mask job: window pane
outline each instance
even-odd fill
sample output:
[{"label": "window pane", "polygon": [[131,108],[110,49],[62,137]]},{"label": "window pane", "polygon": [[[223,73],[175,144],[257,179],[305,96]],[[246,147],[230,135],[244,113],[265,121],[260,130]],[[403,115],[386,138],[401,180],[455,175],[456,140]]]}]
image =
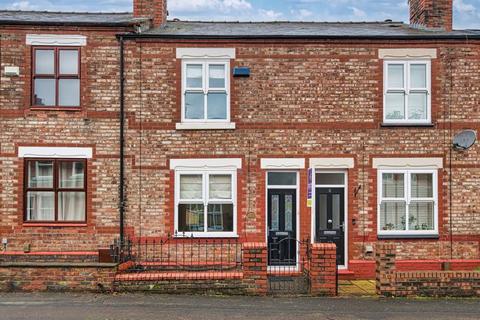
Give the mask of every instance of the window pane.
[{"label": "window pane", "polygon": [[227,119],[227,94],[225,93],[209,93],[207,98],[208,100],[208,113],[207,115],[208,119]]},{"label": "window pane", "polygon": [[85,192],[58,192],[58,221],[85,221]]},{"label": "window pane", "polygon": [[180,204],[178,210],[178,231],[183,232],[197,231],[202,232],[204,231],[204,204]]},{"label": "window pane", "polygon": [[188,119],[204,119],[204,94],[202,93],[195,93],[187,92],[185,95],[185,118]]},{"label": "window pane", "polygon": [[427,93],[413,93],[409,95],[409,107],[408,105],[409,112],[408,110],[409,119],[421,120],[422,119],[427,119]]},{"label": "window pane", "polygon": [[209,68],[209,87],[212,88],[225,88],[225,65],[210,65]]},{"label": "window pane", "polygon": [[433,198],[433,178],[432,174],[411,174],[411,198]]},{"label": "window pane", "polygon": [[28,188],[53,188],[53,161],[28,161]]},{"label": "window pane", "polygon": [[200,63],[200,65],[189,64],[186,68],[187,68],[186,73],[187,78],[186,80],[187,88],[202,88],[203,86],[202,80],[203,76],[202,77],[203,71],[203,67]]},{"label": "window pane", "polygon": [[59,79],[59,106],[80,106],[80,79]]},{"label": "window pane", "polygon": [[424,64],[412,64],[410,67],[410,82],[411,82],[410,86],[413,88],[425,88],[427,87],[426,74],[426,65]]},{"label": "window pane", "polygon": [[232,199],[232,179],[231,175],[209,175],[209,199]]},{"label": "window pane", "polygon": [[404,88],[404,65],[402,64],[389,64],[388,67],[388,88]]},{"label": "window pane", "polygon": [[333,194],[332,197],[332,222],[333,220],[332,228],[335,229],[340,229],[340,219],[341,203],[341,199],[340,194]]},{"label": "window pane", "polygon": [[36,74],[49,75],[55,74],[55,57],[54,50],[35,50],[35,72]]},{"label": "window pane", "polygon": [[180,199],[203,199],[202,175],[180,175]]},{"label": "window pane", "polygon": [[327,228],[328,206],[327,208],[328,202],[328,196],[325,194],[320,194],[319,201],[319,220],[318,222],[320,231],[321,230],[326,230]]},{"label": "window pane", "polygon": [[84,162],[60,162],[59,182],[60,188],[84,188]]},{"label": "window pane", "polygon": [[55,104],[56,89],[55,88],[55,79],[35,79],[35,89],[34,104],[40,106],[54,106]]},{"label": "window pane", "polygon": [[233,204],[208,204],[208,231],[217,232],[233,232]]},{"label": "window pane", "polygon": [[404,181],[404,173],[382,173],[382,198],[405,198]]},{"label": "window pane", "polygon": [[434,230],[434,202],[412,202],[409,206],[409,230]]},{"label": "window pane", "polygon": [[316,184],[323,185],[343,185],[344,183],[344,174],[342,173],[317,173],[316,176]]},{"label": "window pane", "polygon": [[405,94],[403,93],[387,93],[386,98],[386,104],[385,109],[386,115],[386,119],[393,119],[391,120],[400,119],[404,119],[405,117]]},{"label": "window pane", "polygon": [[54,196],[54,192],[27,192],[27,221],[55,221],[55,213],[54,209],[55,203]]},{"label": "window pane", "polygon": [[76,50],[60,50],[59,53],[59,72],[60,74],[73,75],[77,75],[78,73],[78,51]]},{"label": "window pane", "polygon": [[406,207],[405,202],[401,201],[396,202],[382,202],[380,206],[380,226],[381,230],[406,230]]},{"label": "window pane", "polygon": [[292,172],[269,172],[268,175],[268,185],[296,185],[296,173]]}]

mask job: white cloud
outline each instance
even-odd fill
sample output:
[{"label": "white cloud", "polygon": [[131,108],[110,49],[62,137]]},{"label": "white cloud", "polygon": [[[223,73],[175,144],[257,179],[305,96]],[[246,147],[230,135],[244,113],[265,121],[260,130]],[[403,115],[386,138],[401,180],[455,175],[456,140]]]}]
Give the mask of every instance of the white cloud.
[{"label": "white cloud", "polygon": [[362,10],[358,8],[354,7],[350,7],[350,8],[353,12],[353,15],[357,18],[363,18],[367,16],[365,11]]},{"label": "white cloud", "polygon": [[13,10],[25,10],[23,11],[30,10],[35,10],[39,8],[37,6],[32,4],[28,1],[18,1],[11,4],[8,9]]},{"label": "white cloud", "polygon": [[174,11],[193,12],[199,12],[213,10],[217,12],[228,12],[234,10],[248,10],[252,9],[252,5],[248,1],[244,0],[171,0],[168,5],[170,10]]},{"label": "white cloud", "polygon": [[458,12],[463,13],[474,13],[476,10],[475,6],[474,6],[471,4],[465,3],[464,0],[455,0],[454,3],[454,7]]},{"label": "white cloud", "polygon": [[260,9],[258,12],[258,19],[256,20],[277,20],[281,19],[283,15],[281,12],[277,12],[273,10],[268,10]]}]

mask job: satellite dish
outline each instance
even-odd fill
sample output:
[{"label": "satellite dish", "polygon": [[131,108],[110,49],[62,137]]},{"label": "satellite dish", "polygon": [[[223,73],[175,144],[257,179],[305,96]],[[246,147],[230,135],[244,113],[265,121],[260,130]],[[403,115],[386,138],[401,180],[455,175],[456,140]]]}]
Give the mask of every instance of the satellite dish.
[{"label": "satellite dish", "polygon": [[465,130],[455,135],[455,136],[453,140],[453,148],[457,150],[467,150],[473,146],[475,144],[476,140],[476,132],[473,130]]}]

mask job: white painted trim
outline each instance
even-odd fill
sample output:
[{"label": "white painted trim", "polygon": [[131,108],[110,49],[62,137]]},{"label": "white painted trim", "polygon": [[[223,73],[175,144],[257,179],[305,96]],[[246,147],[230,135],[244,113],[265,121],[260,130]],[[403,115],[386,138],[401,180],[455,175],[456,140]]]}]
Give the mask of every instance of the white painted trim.
[{"label": "white painted trim", "polygon": [[379,49],[378,55],[379,54],[379,59],[437,59],[437,49],[433,48],[399,48],[397,49]]},{"label": "white painted trim", "polygon": [[74,158],[89,159],[93,157],[93,149],[88,147],[26,147],[18,147],[18,157],[23,158]]},{"label": "white painted trim", "polygon": [[402,168],[406,169],[411,168],[440,169],[443,168],[443,158],[373,158],[372,165],[374,169]]},{"label": "white painted trim", "polygon": [[317,168],[321,169],[336,168],[349,169],[354,168],[354,158],[312,158],[309,160],[309,164],[310,168]]},{"label": "white painted trim", "polygon": [[195,170],[202,169],[242,169],[242,158],[206,158],[204,159],[170,159],[170,170],[179,170],[177,169],[186,170],[191,169]]},{"label": "white painted trim", "polygon": [[[405,168],[403,169],[395,169],[377,170],[377,234],[381,236],[416,236],[420,237],[425,236],[439,235],[438,195],[438,170],[414,169]],[[422,201],[434,201],[434,230],[381,230],[381,205],[382,201],[396,201],[394,200],[405,201],[406,205],[406,216],[409,216],[409,204],[413,201],[417,200]],[[382,189],[383,185],[382,177],[384,173],[400,173],[405,175],[404,184],[404,198],[386,198],[382,197],[383,191]],[[425,173],[432,174],[432,178],[433,198],[411,198],[411,174],[417,173]]]},{"label": "white painted trim", "polygon": [[87,37],[82,35],[76,35],[62,34],[64,35],[56,34],[26,34],[26,45],[43,46],[86,46],[87,42]]},{"label": "white painted trim", "polygon": [[195,58],[209,58],[236,59],[236,48],[176,48],[176,59]]},{"label": "white painted trim", "polygon": [[200,123],[192,123],[187,122],[183,123],[176,123],[176,129],[179,130],[233,130],[236,128],[236,124],[231,122],[219,123],[212,122]]},{"label": "white painted trim", "polygon": [[261,169],[304,169],[305,167],[305,158],[262,158],[261,161]]}]

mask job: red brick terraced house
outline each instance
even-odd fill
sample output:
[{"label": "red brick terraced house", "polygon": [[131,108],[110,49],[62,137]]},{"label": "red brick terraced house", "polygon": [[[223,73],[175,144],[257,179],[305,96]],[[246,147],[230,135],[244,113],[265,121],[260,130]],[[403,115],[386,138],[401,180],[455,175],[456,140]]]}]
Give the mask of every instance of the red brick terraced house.
[{"label": "red brick terraced house", "polygon": [[304,243],[334,242],[340,278],[365,279],[375,278],[374,250],[379,243],[395,243],[398,268],[406,270],[439,270],[446,261],[451,269],[472,270],[480,266],[480,150],[477,143],[467,150],[454,149],[452,141],[460,131],[480,129],[480,31],[452,29],[452,0],[410,0],[410,24],[392,21],[355,23],[289,22],[219,22],[167,21],[167,0],[134,0],[134,14],[0,11],[0,135],[0,232],[3,246],[2,261],[97,261],[99,249],[108,249],[117,237],[139,241],[176,241],[183,244],[192,238],[224,243],[266,243],[269,267],[295,267],[302,259]]}]

